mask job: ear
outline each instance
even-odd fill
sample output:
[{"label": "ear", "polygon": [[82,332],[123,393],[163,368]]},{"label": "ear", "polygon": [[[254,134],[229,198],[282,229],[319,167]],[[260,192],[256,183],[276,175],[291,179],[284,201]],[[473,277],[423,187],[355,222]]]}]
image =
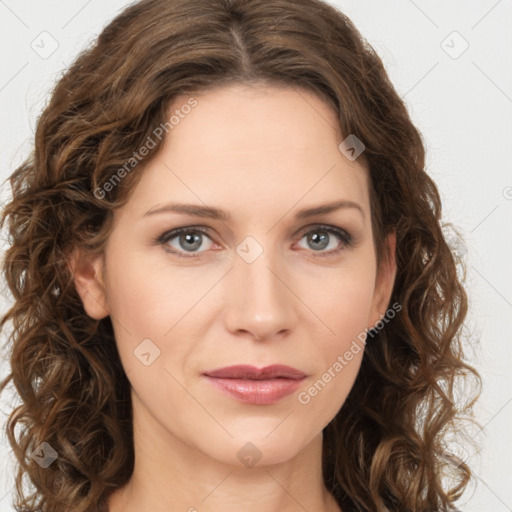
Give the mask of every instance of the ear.
[{"label": "ear", "polygon": [[385,314],[390,302],[396,275],[396,257],[395,253],[396,247],[396,233],[394,232],[387,236],[386,240],[384,253],[377,272],[375,287],[370,317],[370,323],[367,328],[374,327],[381,319]]},{"label": "ear", "polygon": [[106,304],[106,299],[103,275],[104,269],[104,254],[86,254],[75,248],[68,262],[68,266],[73,277],[77,292],[81,298],[84,308],[88,316],[94,319],[99,320],[105,317],[109,314]]}]

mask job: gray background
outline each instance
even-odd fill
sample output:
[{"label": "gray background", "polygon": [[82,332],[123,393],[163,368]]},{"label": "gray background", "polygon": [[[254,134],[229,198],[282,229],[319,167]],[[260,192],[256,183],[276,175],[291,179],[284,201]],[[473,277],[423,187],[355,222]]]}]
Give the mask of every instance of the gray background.
[{"label": "gray background", "polygon": [[[509,368],[512,358],[509,328],[512,310],[512,228],[512,174],[511,170],[512,126],[512,76],[510,52],[512,48],[512,0],[431,1],[395,0],[384,2],[376,0],[331,0],[333,4],[346,13],[381,56],[395,86],[405,100],[414,121],[423,134],[428,156],[428,170],[439,186],[443,202],[444,221],[453,222],[465,237],[467,245],[453,247],[466,258],[468,269],[467,286],[471,298],[466,330],[480,343],[468,355],[484,378],[484,391],[477,409],[481,430],[475,429],[472,435],[482,448],[480,454],[473,451],[466,454],[477,476],[476,486],[471,487],[459,504],[464,512],[488,511],[499,512],[512,511],[511,459],[512,455],[512,373]],[[124,0],[48,0],[44,2],[0,0],[0,176],[2,181],[24,160],[30,150],[35,122],[61,72],[74,58],[128,2]],[[0,441],[0,511],[10,512],[13,481],[12,455],[2,432]],[[0,414],[2,427],[15,400],[11,394],[3,393]],[[8,296],[0,297],[2,312],[9,306]],[[1,377],[9,371],[6,360],[0,362]],[[1,195],[3,201],[8,197],[9,189],[3,185]]]}]

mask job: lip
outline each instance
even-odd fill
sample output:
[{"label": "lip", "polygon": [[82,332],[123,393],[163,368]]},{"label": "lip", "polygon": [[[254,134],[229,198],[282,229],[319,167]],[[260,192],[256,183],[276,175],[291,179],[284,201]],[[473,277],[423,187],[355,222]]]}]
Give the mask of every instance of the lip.
[{"label": "lip", "polygon": [[293,380],[305,378],[306,374],[295,368],[288,366],[279,364],[275,364],[259,369],[250,365],[235,365],[214,370],[205,372],[205,375],[210,377],[230,379],[241,379],[262,380],[280,378],[295,379]]},{"label": "lip", "polygon": [[296,391],[306,377],[304,373],[292,367],[283,365],[272,365],[260,369],[249,365],[237,365],[209,371],[204,373],[210,383],[217,389],[242,402],[257,405],[266,405],[275,403]]}]

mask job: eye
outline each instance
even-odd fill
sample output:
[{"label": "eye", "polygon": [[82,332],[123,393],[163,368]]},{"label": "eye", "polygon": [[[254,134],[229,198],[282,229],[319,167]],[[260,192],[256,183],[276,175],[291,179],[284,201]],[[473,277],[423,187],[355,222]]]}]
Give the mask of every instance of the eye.
[{"label": "eye", "polygon": [[[303,233],[300,240],[305,239],[310,248],[320,256],[329,256],[335,254],[337,254],[345,248],[353,245],[353,238],[347,231],[333,226],[325,225],[320,225],[301,233]],[[332,236],[335,235],[341,242],[336,243]],[[332,250],[323,250],[329,247]]]},{"label": "eye", "polygon": [[[203,237],[206,236],[211,242],[211,239],[208,235],[208,231],[202,228],[184,227],[165,233],[160,237],[158,238],[157,242],[165,246],[167,250],[182,257],[193,257],[197,251],[203,244]],[[176,243],[178,247],[169,243],[176,238]],[[182,253],[191,252],[190,256]]]},{"label": "eye", "polygon": [[[164,246],[165,250],[174,254],[180,257],[189,258],[197,257],[200,253],[205,252],[199,250],[201,247],[206,250],[211,248],[213,241],[209,235],[209,230],[204,228],[188,226],[176,229],[165,233],[158,237],[155,242]],[[333,226],[325,225],[319,225],[302,232],[299,241],[305,238],[309,247],[316,256],[330,256],[338,253],[344,249],[353,245],[353,238],[347,231]],[[211,242],[204,247],[205,236]],[[338,239],[338,243],[334,242],[332,234]],[[329,251],[323,250],[330,247]]]}]

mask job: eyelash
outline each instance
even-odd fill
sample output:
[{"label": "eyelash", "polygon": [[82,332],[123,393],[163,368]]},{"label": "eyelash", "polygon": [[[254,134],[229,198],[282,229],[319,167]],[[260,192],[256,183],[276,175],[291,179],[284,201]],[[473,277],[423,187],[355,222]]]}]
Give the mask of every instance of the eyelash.
[{"label": "eyelash", "polygon": [[[328,257],[337,255],[346,248],[352,247],[354,243],[354,239],[352,235],[345,230],[329,225],[316,225],[300,233],[299,241],[307,234],[317,231],[324,231],[337,236],[341,239],[343,245],[333,250],[325,252],[321,251],[314,251],[318,257]],[[155,239],[155,243],[163,246],[166,251],[179,257],[187,259],[191,259],[198,258],[202,252],[190,254],[192,255],[186,255],[182,252],[171,249],[167,245],[169,241],[183,234],[198,233],[206,235],[211,239],[208,229],[200,227],[187,226],[187,227],[178,228],[164,233]]]}]

